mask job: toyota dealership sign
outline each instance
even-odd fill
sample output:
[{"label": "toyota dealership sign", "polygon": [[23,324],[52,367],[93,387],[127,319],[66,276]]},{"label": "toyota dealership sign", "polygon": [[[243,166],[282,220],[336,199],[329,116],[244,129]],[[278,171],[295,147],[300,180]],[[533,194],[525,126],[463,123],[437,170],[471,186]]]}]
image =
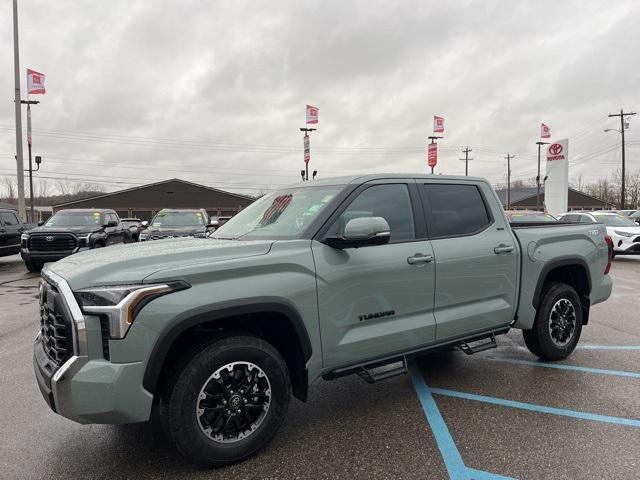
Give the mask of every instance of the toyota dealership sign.
[{"label": "toyota dealership sign", "polygon": [[545,205],[548,211],[555,215],[566,212],[568,208],[568,140],[564,139],[552,143],[547,147],[546,166],[546,173],[547,179],[545,183]]}]

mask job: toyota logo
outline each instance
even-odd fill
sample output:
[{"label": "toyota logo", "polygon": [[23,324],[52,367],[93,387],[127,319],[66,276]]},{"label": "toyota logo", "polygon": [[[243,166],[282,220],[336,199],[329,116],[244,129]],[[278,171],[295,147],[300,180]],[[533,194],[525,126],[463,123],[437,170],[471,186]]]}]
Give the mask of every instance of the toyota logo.
[{"label": "toyota logo", "polygon": [[552,144],[549,148],[549,152],[553,155],[557,155],[561,154],[563,150],[563,146],[561,144],[555,143],[557,144]]},{"label": "toyota logo", "polygon": [[46,236],[45,239],[46,241],[50,242],[54,240],[56,238],[53,236]]}]

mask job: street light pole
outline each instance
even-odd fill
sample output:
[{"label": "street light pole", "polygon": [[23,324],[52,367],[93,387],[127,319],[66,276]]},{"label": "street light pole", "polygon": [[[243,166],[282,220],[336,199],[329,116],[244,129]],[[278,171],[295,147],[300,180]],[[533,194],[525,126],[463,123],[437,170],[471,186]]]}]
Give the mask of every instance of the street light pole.
[{"label": "street light pole", "polygon": [[620,117],[620,129],[622,146],[622,152],[621,191],[620,208],[621,210],[625,208],[625,194],[626,196],[625,187],[625,138],[624,117],[634,115],[637,113],[635,112],[629,112],[625,113],[622,108],[619,114],[609,114],[608,117]]},{"label": "street light pole", "polygon": [[14,44],[14,64],[15,100],[15,121],[16,145],[17,177],[18,203],[18,213],[22,220],[26,220],[24,189],[24,174],[23,159],[22,136],[21,109],[20,74],[19,52],[18,31],[18,23],[17,0],[13,0],[13,22]]},{"label": "street light pole", "polygon": [[539,141],[535,143],[538,145],[537,173],[536,182],[537,187],[536,202],[536,211],[540,211],[540,178],[541,156],[541,146],[550,144],[546,142]]},{"label": "street light pole", "polygon": [[27,105],[27,141],[28,147],[29,169],[28,168],[29,176],[30,198],[30,222],[33,223],[34,215],[34,206],[33,183],[32,148],[31,123],[31,113],[30,106],[35,105],[40,103],[39,101],[29,100],[21,100],[20,103]]},{"label": "street light pole", "polygon": [[[309,170],[308,165],[310,158],[309,136],[309,132],[317,130],[316,128],[312,128],[306,127],[302,128],[301,126],[300,131],[305,133],[304,137],[305,155],[305,173],[303,181],[309,181]],[[309,151],[306,150],[309,148]]]}]

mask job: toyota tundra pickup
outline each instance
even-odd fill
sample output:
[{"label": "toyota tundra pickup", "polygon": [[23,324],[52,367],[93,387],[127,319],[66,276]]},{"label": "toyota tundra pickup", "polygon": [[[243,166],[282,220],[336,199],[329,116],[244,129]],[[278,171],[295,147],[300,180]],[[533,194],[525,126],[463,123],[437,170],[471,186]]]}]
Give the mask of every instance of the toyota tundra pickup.
[{"label": "toyota tundra pickup", "polygon": [[371,383],[405,371],[405,358],[437,349],[457,347],[469,355],[496,346],[495,337],[515,328],[522,330],[527,348],[545,360],[563,359],[572,353],[589,318],[590,307],[609,298],[612,245],[602,224],[523,223],[510,225],[490,184],[481,178],[414,175],[371,175],[309,182],[266,195],[235,216],[208,238],[183,238],[123,245],[75,254],[43,268],[40,295],[41,330],[35,342],[34,363],[36,380],[48,405],[58,414],[81,423],[120,424],[158,419],[179,450],[195,463],[211,467],[239,461],[256,454],[276,433],[285,416],[291,394],[305,402],[309,385],[321,378],[328,380],[355,373]]}]

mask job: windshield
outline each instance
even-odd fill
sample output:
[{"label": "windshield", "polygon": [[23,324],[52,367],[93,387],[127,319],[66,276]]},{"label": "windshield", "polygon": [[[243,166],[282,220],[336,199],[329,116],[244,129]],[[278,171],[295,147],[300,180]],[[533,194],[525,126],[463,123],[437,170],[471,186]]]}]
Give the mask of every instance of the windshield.
[{"label": "windshield", "polygon": [[76,211],[61,211],[52,216],[44,225],[48,227],[56,226],[100,226],[103,224],[102,217],[100,212],[84,211],[80,212]]},{"label": "windshield", "polygon": [[191,226],[203,226],[205,223],[205,219],[201,211],[160,211],[154,218],[152,224],[153,227],[168,227]]},{"label": "windshield", "polygon": [[550,214],[542,213],[510,213],[511,222],[555,222],[558,220]]},{"label": "windshield", "polygon": [[606,226],[619,227],[635,227],[638,225],[629,219],[619,215],[593,215],[596,220],[601,223],[605,224]]},{"label": "windshield", "polygon": [[343,187],[337,186],[329,187],[312,187],[282,190],[265,196],[261,198],[232,218],[214,233],[211,238],[224,238],[237,239],[241,237],[249,239],[256,238],[291,239],[300,235],[303,231],[318,215]]}]

